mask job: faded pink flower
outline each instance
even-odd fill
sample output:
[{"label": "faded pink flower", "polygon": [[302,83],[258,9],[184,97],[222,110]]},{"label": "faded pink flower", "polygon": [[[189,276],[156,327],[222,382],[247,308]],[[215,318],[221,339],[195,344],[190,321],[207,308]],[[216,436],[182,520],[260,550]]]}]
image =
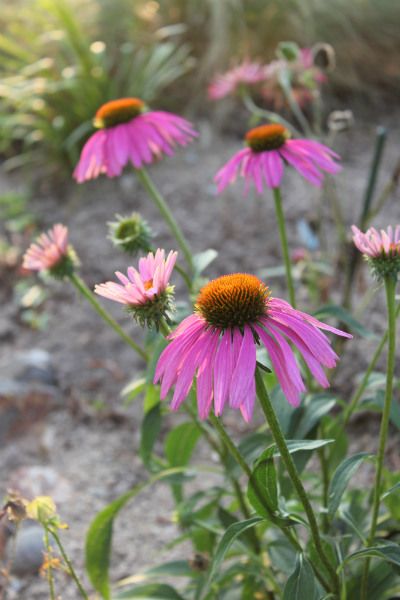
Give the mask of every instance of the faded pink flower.
[{"label": "faded pink flower", "polygon": [[400,271],[400,225],[397,225],[393,230],[393,226],[388,226],[387,231],[381,229],[379,233],[374,227],[370,228],[364,233],[359,230],[354,224],[352,227],[354,245],[362,252],[369,263],[373,273],[379,280],[383,280],[385,277],[390,276],[396,280]]},{"label": "faded pink flower", "polygon": [[139,271],[132,267],[128,268],[126,276],[120,272],[115,273],[121,284],[111,282],[95,285],[95,292],[102,296],[120,303],[130,305],[138,305],[145,304],[152,301],[154,297],[162,294],[167,288],[169,284],[169,280],[177,258],[177,252],[171,251],[165,260],[165,251],[162,249],[157,249],[155,256],[151,251],[147,257],[139,259]]},{"label": "faded pink flower", "polygon": [[95,286],[95,293],[109,299],[126,305],[141,325],[158,325],[162,317],[168,318],[168,311],[171,307],[173,287],[168,283],[177,258],[177,252],[171,251],[165,260],[165,250],[157,249],[155,256],[151,251],[146,257],[139,260],[139,271],[130,266],[127,271],[127,276],[119,272],[115,273],[121,283],[107,282]]},{"label": "faded pink flower", "polygon": [[255,387],[256,347],[262,343],[268,352],[277,377],[287,399],[294,407],[299,404],[301,395],[305,388],[295,356],[289,342],[300,352],[313,375],[322,387],[330,386],[322,367],[334,367],[338,358],[331,347],[329,341],[320,329],[327,330],[344,337],[353,336],[325,324],[307,314],[294,309],[286,301],[269,297],[269,289],[254,275],[238,273],[219,277],[203,287],[198,296],[194,314],[186,318],[168,338],[172,341],[159,358],[153,382],[161,382],[161,399],[165,398],[171,387],[176,385],[170,408],[176,411],[189,393],[193,380],[197,378],[197,399],[200,418],[205,419],[212,408],[217,416],[221,415],[226,404],[235,409],[240,409],[245,420],[250,422],[253,412],[256,393]]},{"label": "faded pink flower", "polygon": [[229,70],[225,73],[216,75],[208,88],[208,95],[211,100],[218,100],[235,93],[240,86],[244,86],[253,85],[265,80],[266,76],[265,66],[262,65],[256,62],[251,62],[245,59],[242,63]]},{"label": "faded pink flower", "polygon": [[353,224],[352,228],[354,244],[362,253],[371,258],[378,258],[386,256],[390,258],[396,256],[400,257],[400,225],[397,225],[393,231],[393,226],[389,226],[386,231],[382,229],[379,233],[375,228],[371,227],[364,233]]},{"label": "faded pink flower", "polygon": [[270,124],[257,127],[248,131],[245,138],[247,146],[235,154],[218,172],[215,177],[219,193],[236,180],[238,175],[245,178],[245,193],[248,192],[250,182],[253,181],[258,193],[262,194],[264,182],[270,189],[279,187],[283,176],[285,163],[291,165],[306,179],[314,185],[321,187],[324,176],[322,170],[333,174],[339,172],[341,167],[333,160],[341,158],[334,152],[320,142],[304,139],[289,139],[290,134],[286,128],[279,124]]},{"label": "faded pink flower", "polygon": [[105,103],[97,112],[94,123],[99,130],[90,137],[83,148],[79,162],[74,171],[74,178],[80,183],[97,177],[103,173],[110,177],[119,176],[128,162],[132,163],[135,168],[139,169],[144,165],[152,163],[164,154],[172,157],[176,145],[185,146],[198,135],[189,122],[174,114],[162,111],[147,111],[144,102],[136,98],[124,98]]},{"label": "faded pink flower", "polygon": [[67,257],[68,251],[68,228],[61,224],[56,224],[46,233],[42,233],[37,239],[35,243],[32,243],[26,252],[23,258],[23,268],[32,271],[41,271],[54,269]]}]

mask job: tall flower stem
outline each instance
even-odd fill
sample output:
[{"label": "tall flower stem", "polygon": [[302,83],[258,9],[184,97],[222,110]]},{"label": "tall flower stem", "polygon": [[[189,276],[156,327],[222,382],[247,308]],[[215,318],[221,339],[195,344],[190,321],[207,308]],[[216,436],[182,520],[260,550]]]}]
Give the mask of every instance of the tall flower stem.
[{"label": "tall flower stem", "polygon": [[[393,383],[395,363],[396,337],[396,316],[395,293],[396,281],[393,276],[389,275],[385,278],[386,301],[387,303],[388,325],[388,344],[385,397],[380,430],[375,481],[373,493],[373,502],[370,532],[367,541],[367,546],[372,546],[376,532],[379,512],[381,496],[383,464],[388,433],[393,390]],[[368,577],[370,562],[369,557],[365,563],[362,579],[360,600],[365,600],[368,586]]]},{"label": "tall flower stem", "polygon": [[290,478],[302,504],[306,513],[310,528],[312,538],[320,559],[326,570],[329,574],[333,586],[333,590],[339,598],[340,592],[340,582],[337,574],[325,552],[319,532],[319,528],[315,514],[302,483],[293,460],[289,451],[283,434],[276,416],[267,391],[261,373],[257,367],[256,372],[256,384],[257,394],[263,411]]},{"label": "tall flower stem", "polygon": [[72,273],[69,277],[70,280],[75,287],[89,302],[96,311],[107,324],[111,326],[118,335],[146,361],[148,360],[148,354],[129,336],[128,336],[120,326],[99,303],[92,292],[81,278],[76,273]]},{"label": "tall flower stem", "polygon": [[282,205],[281,193],[279,188],[273,188],[273,192],[275,204],[275,208],[279,231],[283,256],[285,267],[287,284],[290,302],[293,307],[296,308],[295,288],[293,282],[291,266],[285,222]]},{"label": "tall flower stem", "polygon": [[[343,414],[343,426],[345,427],[356,409],[361,398],[367,386],[371,374],[375,368],[384,347],[388,339],[388,330],[384,333],[379,344],[363,377],[359,385],[353,395],[349,404]],[[400,302],[395,311],[395,318],[397,322],[400,312]]]},{"label": "tall flower stem", "polygon": [[176,240],[179,245],[192,272],[194,271],[193,257],[183,233],[177,222],[175,220],[167,204],[153,183],[145,169],[143,168],[135,170],[138,178],[155,204],[168,225]]},{"label": "tall flower stem", "polygon": [[72,564],[67,554],[66,553],[61,541],[57,533],[52,529],[49,530],[57,545],[60,551],[62,557],[64,561],[68,568],[70,574],[74,581],[81,596],[85,600],[89,600],[89,596],[84,589],[82,584],[74,569]]}]

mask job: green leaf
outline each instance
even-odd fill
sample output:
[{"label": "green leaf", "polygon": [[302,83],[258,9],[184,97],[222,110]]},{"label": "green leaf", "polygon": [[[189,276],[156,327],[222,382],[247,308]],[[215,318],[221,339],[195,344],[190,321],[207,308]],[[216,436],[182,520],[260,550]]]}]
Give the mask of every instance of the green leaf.
[{"label": "green leaf", "polygon": [[113,596],[113,600],[129,600],[133,599],[148,600],[185,600],[171,585],[152,583],[139,586],[120,592]]},{"label": "green leaf", "polygon": [[100,512],[96,516],[90,525],[86,538],[85,549],[85,559],[86,569],[90,580],[95,590],[106,600],[110,600],[109,570],[113,523],[115,518],[121,509],[133,498],[147,486],[177,473],[182,473],[185,469],[180,467],[160,472],[149,480],[136,486],[112,502]]},{"label": "green leaf", "polygon": [[296,565],[295,569],[289,578],[285,586],[283,596],[283,600],[315,600],[316,596],[318,599],[317,588],[313,570],[308,560],[302,554],[298,554],[296,561]]},{"label": "green leaf", "polygon": [[199,275],[213,262],[218,255],[217,251],[213,249],[208,249],[193,256],[193,262],[196,274]]},{"label": "green leaf", "polygon": [[293,437],[297,439],[303,439],[309,434],[325,415],[329,413],[336,403],[336,399],[325,393],[313,394],[308,395],[304,403],[297,409],[293,415],[291,424],[290,425],[290,437]]},{"label": "green leaf", "polygon": [[181,466],[186,465],[189,461],[196,445],[200,437],[201,432],[195,423],[186,422],[179,425],[174,429],[170,431],[166,439],[165,446],[165,454],[171,466]]},{"label": "green leaf", "polygon": [[399,481],[388,490],[381,496],[382,501],[383,500],[396,491],[400,488],[400,481]]},{"label": "green leaf", "polygon": [[162,421],[161,414],[161,405],[159,402],[145,414],[141,426],[140,456],[146,466],[150,466],[150,461],[153,449],[159,435],[161,428]]},{"label": "green leaf", "polygon": [[[288,449],[291,454],[301,451],[312,451],[319,448],[323,447],[334,442],[334,439],[318,439],[316,440],[286,440],[286,442]],[[274,456],[280,456],[280,453],[274,444]]]},{"label": "green leaf", "polygon": [[[272,447],[263,452],[256,462],[248,485],[247,494],[249,501],[258,514],[269,519],[271,514],[278,509],[278,498],[277,479],[275,467],[273,459],[274,448]],[[267,505],[268,509],[264,506]]]},{"label": "green leaf", "polygon": [[369,557],[374,558],[379,558],[385,560],[385,561],[395,565],[400,566],[400,546],[391,542],[381,546],[375,546],[358,551],[348,556],[344,560],[344,562],[347,563],[355,560]]},{"label": "green leaf", "polygon": [[329,485],[328,510],[329,517],[333,518],[340,504],[341,499],[351,478],[360,465],[362,461],[371,456],[369,453],[362,452],[345,459],[337,468]]},{"label": "green leaf", "polygon": [[239,522],[233,524],[226,530],[219,543],[214,554],[210,567],[209,576],[204,589],[203,590],[203,595],[208,590],[226,554],[233,543],[243,532],[252,527],[253,527],[263,521],[262,517],[256,516],[249,519]]},{"label": "green leaf", "polygon": [[144,400],[143,408],[145,413],[147,413],[153,409],[157,405],[160,403],[160,388],[151,383],[146,383],[146,392]]},{"label": "green leaf", "polygon": [[168,576],[173,577],[191,577],[198,576],[198,573],[191,568],[188,561],[180,560],[182,561],[169,561],[148,569],[144,571],[125,578],[118,582],[118,587],[123,587],[132,584],[142,583],[147,580]]},{"label": "green leaf", "polygon": [[123,388],[120,394],[125,400],[125,402],[129,402],[133,400],[146,389],[146,378],[140,378],[129,383]]},{"label": "green leaf", "polygon": [[324,319],[329,316],[334,317],[340,322],[345,323],[349,327],[350,331],[361,337],[372,339],[376,339],[377,338],[376,334],[366,328],[347,311],[347,310],[340,306],[331,304],[322,307],[312,314],[319,319]]}]

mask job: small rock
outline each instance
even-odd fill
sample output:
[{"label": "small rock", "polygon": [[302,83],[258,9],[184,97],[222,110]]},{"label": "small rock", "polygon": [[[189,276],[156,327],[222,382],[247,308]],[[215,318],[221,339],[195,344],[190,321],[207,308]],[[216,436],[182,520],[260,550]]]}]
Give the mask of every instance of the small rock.
[{"label": "small rock", "polygon": [[42,527],[34,521],[27,520],[22,523],[20,528],[16,535],[15,540],[12,538],[8,541],[6,555],[6,562],[11,561],[11,573],[18,577],[25,577],[31,575],[37,574],[43,562],[45,549]]},{"label": "small rock", "polygon": [[54,366],[50,354],[46,351],[38,348],[34,348],[27,352],[21,353],[18,358],[23,369],[19,376],[19,380],[27,382],[36,381],[47,385],[54,386],[58,386],[58,381]]}]

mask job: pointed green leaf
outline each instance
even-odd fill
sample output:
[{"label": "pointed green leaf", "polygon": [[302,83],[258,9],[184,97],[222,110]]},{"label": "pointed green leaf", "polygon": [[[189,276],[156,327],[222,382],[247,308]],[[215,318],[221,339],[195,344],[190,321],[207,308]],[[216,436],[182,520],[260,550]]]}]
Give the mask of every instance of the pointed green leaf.
[{"label": "pointed green leaf", "polygon": [[205,594],[209,588],[226,554],[233,543],[243,532],[263,521],[262,517],[256,516],[249,519],[232,524],[225,532],[218,545],[214,554],[210,567],[208,580],[202,593]]},{"label": "pointed green leaf", "polygon": [[120,592],[113,596],[113,600],[184,600],[184,598],[178,593],[176,589],[169,585],[154,583],[142,585]]},{"label": "pointed green leaf", "polygon": [[159,402],[149,410],[145,415],[142,422],[141,427],[140,455],[145,465],[149,467],[152,452],[160,432],[162,420],[161,415],[161,405]]},{"label": "pointed green leaf", "polygon": [[354,560],[370,557],[373,558],[379,558],[384,560],[390,563],[395,565],[400,566],[400,546],[391,542],[381,546],[375,546],[358,551],[350,555],[345,558],[344,562],[350,562]]},{"label": "pointed green leaf", "polygon": [[358,468],[363,460],[372,455],[368,453],[362,452],[345,459],[337,468],[334,474],[329,486],[328,509],[329,517],[333,518],[340,504],[341,499],[352,476]]},{"label": "pointed green leaf", "polygon": [[366,328],[345,309],[339,305],[330,304],[322,307],[312,315],[319,319],[324,319],[330,316],[335,317],[339,321],[346,324],[352,332],[359,336],[366,338],[373,339],[377,337],[376,334]]},{"label": "pointed green leaf", "polygon": [[217,250],[212,249],[208,249],[196,255],[193,258],[194,267],[197,275],[199,275],[214,261],[218,254]]},{"label": "pointed green leaf", "polygon": [[283,600],[315,600],[317,596],[317,587],[312,567],[307,559],[302,554],[298,554],[295,569],[289,578],[285,586],[283,596]]},{"label": "pointed green leaf", "polygon": [[165,454],[171,466],[182,466],[187,464],[190,459],[201,434],[201,432],[195,423],[187,422],[179,425],[168,433],[165,444]]}]

